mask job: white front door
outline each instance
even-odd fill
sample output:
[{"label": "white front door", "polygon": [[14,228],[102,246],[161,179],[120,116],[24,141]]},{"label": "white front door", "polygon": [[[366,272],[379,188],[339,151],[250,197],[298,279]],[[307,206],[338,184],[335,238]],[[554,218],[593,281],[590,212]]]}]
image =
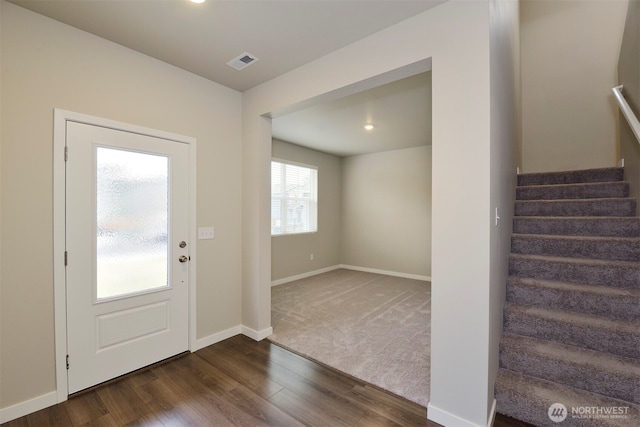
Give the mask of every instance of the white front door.
[{"label": "white front door", "polygon": [[66,121],[66,275],[67,309],[68,392],[73,393],[188,350],[189,264],[189,147],[186,143],[88,124]]}]

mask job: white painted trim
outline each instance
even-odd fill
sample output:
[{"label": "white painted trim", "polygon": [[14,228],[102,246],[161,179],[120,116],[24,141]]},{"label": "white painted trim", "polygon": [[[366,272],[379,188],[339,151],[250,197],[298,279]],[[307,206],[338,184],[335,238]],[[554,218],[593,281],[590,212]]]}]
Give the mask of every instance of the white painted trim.
[{"label": "white painted trim", "polygon": [[492,427],[495,419],[496,411],[496,407],[497,403],[496,399],[493,399],[492,406],[490,411],[489,418],[487,425],[487,427]]},{"label": "white painted trim", "polygon": [[386,275],[391,276],[426,281],[431,281],[431,277],[429,276],[411,274],[378,269],[341,264],[320,269],[276,280],[271,282],[271,287],[277,286],[316,275],[342,268],[356,271],[360,271]]},{"label": "white painted trim", "polygon": [[32,399],[18,403],[8,407],[0,409],[0,423],[5,423],[43,409],[54,405],[58,403],[57,392],[53,391]]},{"label": "white painted trim", "polygon": [[217,333],[212,334],[207,337],[196,340],[195,345],[191,349],[192,353],[206,347],[217,343],[242,333],[243,327],[240,325],[238,325],[233,327]]},{"label": "white painted trim", "polygon": [[189,225],[190,254],[189,307],[189,348],[192,352],[196,344],[196,246],[197,238],[196,215],[196,139],[194,138],[163,131],[59,109],[54,109],[53,160],[53,212],[54,240],[53,244],[54,254],[54,310],[56,389],[55,395],[58,403],[68,399],[68,388],[66,364],[67,344],[66,305],[66,274],[64,266],[65,237],[66,233],[65,208],[65,172],[64,149],[66,142],[66,122],[71,121],[171,140],[188,144],[189,149]]},{"label": "white painted trim", "polygon": [[242,327],[242,334],[256,341],[260,341],[264,339],[273,334],[273,328],[269,327],[260,331],[257,331],[253,329],[243,325]]},{"label": "white painted trim", "polygon": [[349,269],[351,270],[367,272],[397,277],[412,279],[426,281],[431,281],[431,276],[418,275],[392,271],[376,269],[371,268],[340,264],[339,268]]},{"label": "white painted trim", "polygon": [[197,163],[197,140],[194,138],[189,138],[189,190],[189,240],[190,244],[189,255],[190,259],[189,266],[189,350],[193,353],[197,340],[197,301],[196,297],[197,283],[197,254],[196,250],[197,246],[197,224],[196,220],[197,204],[197,185],[196,181],[197,173],[196,169]]},{"label": "white painted trim", "polygon": [[294,281],[331,271],[341,268],[340,264],[316,270],[288,277],[276,280],[271,282],[272,287],[280,285]]},{"label": "white painted trim", "polygon": [[458,416],[436,407],[429,403],[427,409],[427,419],[435,422],[444,426],[469,427],[485,427],[481,425],[473,423],[469,421]]},{"label": "white painted trim", "polygon": [[54,321],[55,343],[56,390],[58,403],[68,399],[68,388],[66,364],[67,340],[66,313],[66,273],[64,265],[65,237],[66,233],[65,208],[65,174],[64,148],[66,144],[66,125],[67,113],[63,110],[54,109],[53,171],[53,243],[54,295]]}]

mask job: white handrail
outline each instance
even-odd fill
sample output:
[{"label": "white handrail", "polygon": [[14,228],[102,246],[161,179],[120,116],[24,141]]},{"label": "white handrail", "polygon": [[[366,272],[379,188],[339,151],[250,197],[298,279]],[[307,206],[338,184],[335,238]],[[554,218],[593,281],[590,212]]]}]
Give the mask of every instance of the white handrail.
[{"label": "white handrail", "polygon": [[622,112],[630,126],[639,143],[640,143],[640,122],[622,94],[623,85],[622,85],[612,88],[613,93]]}]

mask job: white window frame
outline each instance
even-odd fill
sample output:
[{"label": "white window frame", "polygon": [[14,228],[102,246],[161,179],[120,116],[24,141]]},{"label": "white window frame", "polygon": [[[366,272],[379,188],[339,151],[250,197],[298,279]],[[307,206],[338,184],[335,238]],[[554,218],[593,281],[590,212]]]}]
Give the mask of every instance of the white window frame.
[{"label": "white window frame", "polygon": [[[285,167],[288,165],[300,167],[309,169],[316,172],[312,176],[312,180],[311,185],[312,189],[310,198],[288,198],[284,197],[280,198],[281,214],[281,224],[286,224],[286,216],[287,212],[284,206],[284,202],[288,200],[299,200],[310,204],[308,221],[310,226],[308,230],[300,231],[283,231],[281,227],[280,232],[274,232],[273,227],[273,211],[271,215],[272,224],[271,229],[271,236],[289,236],[299,234],[305,234],[316,233],[318,229],[318,167],[316,166],[278,158],[271,158],[271,166],[274,162],[281,164]],[[271,204],[273,207],[274,196],[272,190],[271,195]],[[282,174],[283,178],[287,174]],[[273,178],[271,178],[271,183],[273,183]]]}]

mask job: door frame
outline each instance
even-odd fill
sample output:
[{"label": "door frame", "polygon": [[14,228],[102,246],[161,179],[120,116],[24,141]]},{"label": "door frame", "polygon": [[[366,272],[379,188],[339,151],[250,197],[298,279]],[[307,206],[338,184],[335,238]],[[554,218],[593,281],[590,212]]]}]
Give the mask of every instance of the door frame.
[{"label": "door frame", "polygon": [[66,362],[67,350],[67,308],[65,259],[66,239],[66,180],[65,163],[66,125],[68,121],[81,123],[171,140],[176,142],[185,143],[189,146],[188,209],[189,232],[190,250],[189,274],[188,335],[189,351],[194,351],[196,344],[196,250],[197,243],[196,212],[196,142],[195,138],[74,112],[61,109],[54,109],[53,162],[53,232],[54,302],[55,363],[57,403],[68,400],[68,383]]}]

